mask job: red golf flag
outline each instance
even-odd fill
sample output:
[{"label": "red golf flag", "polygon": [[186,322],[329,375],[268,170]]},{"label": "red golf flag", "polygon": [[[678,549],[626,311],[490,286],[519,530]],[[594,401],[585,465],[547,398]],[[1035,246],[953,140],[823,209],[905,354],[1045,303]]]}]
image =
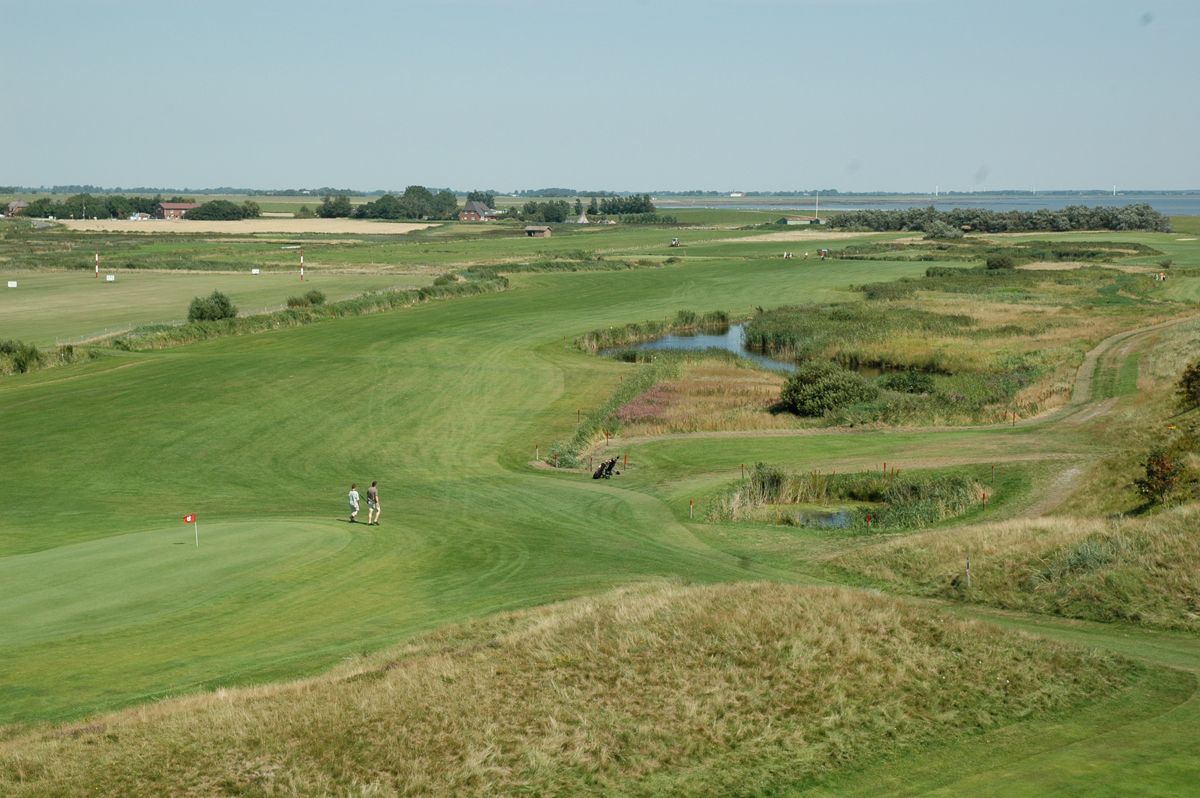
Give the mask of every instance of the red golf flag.
[{"label": "red golf flag", "polygon": [[183,523],[194,523],[196,520],[196,514],[189,514],[184,516],[183,517]]}]

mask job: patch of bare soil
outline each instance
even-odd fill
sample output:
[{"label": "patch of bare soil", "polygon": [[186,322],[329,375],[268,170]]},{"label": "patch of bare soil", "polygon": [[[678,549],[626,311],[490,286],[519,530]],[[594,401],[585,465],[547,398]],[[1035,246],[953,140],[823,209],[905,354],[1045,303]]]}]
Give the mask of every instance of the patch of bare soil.
[{"label": "patch of bare soil", "polygon": [[712,243],[729,242],[775,242],[818,241],[838,240],[886,235],[884,233],[870,232],[849,232],[843,231],[835,232],[818,229],[801,229],[766,233],[761,235],[724,239],[717,239]]},{"label": "patch of bare soil", "polygon": [[1086,268],[1090,265],[1086,262],[1064,261],[1041,261],[1020,265],[1018,269],[1037,271],[1065,271]]},{"label": "patch of bare soil", "polygon": [[332,219],[259,218],[234,221],[166,220],[61,220],[57,223],[73,230],[84,231],[132,233],[219,233],[237,235],[265,233],[296,234],[349,234],[400,235],[434,226],[424,223],[385,222],[359,219]]}]

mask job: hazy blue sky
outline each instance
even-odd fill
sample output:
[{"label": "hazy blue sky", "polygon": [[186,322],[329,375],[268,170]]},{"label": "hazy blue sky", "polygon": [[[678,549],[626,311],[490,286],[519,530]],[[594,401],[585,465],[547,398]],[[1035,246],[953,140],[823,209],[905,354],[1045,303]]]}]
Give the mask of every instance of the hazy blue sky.
[{"label": "hazy blue sky", "polygon": [[1200,3],[1195,0],[737,0],[674,0],[342,2],[134,2],[0,0],[5,77],[0,82],[0,184],[90,183],[100,185],[398,188],[414,183],[438,187],[770,190],[820,188],[915,191],[1023,188],[1200,188],[1200,106],[1194,90],[1200,64]]}]

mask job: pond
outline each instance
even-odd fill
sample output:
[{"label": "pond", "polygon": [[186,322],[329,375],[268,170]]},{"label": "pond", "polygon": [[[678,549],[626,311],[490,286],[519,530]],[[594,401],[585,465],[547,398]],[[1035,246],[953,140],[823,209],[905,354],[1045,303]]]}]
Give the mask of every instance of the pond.
[{"label": "pond", "polygon": [[770,370],[782,372],[794,372],[798,367],[792,362],[775,359],[747,349],[744,343],[744,324],[732,324],[724,334],[670,335],[636,345],[619,347],[602,350],[601,354],[610,354],[631,349],[644,351],[665,350],[700,351],[711,349],[718,349],[728,351]]}]

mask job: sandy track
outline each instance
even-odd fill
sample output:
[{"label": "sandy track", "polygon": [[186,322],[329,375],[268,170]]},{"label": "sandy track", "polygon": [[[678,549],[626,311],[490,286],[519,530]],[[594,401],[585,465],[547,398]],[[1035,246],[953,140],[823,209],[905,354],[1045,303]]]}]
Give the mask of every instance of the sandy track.
[{"label": "sandy track", "polygon": [[434,226],[426,223],[383,222],[359,219],[331,219],[259,218],[235,221],[155,220],[132,221],[128,220],[60,220],[58,223],[72,230],[129,233],[202,233],[247,234],[270,233],[295,234],[351,234],[400,235]]},{"label": "sandy track", "polygon": [[759,235],[736,238],[720,239],[707,243],[734,242],[775,242],[822,241],[862,238],[885,235],[887,233],[869,232],[850,232],[842,231],[836,232],[824,230],[818,228],[775,232]]}]

